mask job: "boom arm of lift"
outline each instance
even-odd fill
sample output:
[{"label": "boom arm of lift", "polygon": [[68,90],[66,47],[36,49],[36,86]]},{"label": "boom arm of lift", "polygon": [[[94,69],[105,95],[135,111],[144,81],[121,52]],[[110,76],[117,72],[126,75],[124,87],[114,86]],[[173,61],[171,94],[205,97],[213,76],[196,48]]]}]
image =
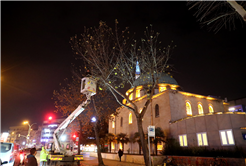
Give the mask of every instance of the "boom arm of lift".
[{"label": "boom arm of lift", "polygon": [[[94,79],[87,77],[86,77],[82,79],[81,88],[81,93],[85,94],[87,99],[74,110],[58,127],[54,132],[53,136],[54,142],[55,147],[56,151],[61,152],[59,153],[65,154],[66,152],[66,150],[62,148],[60,141],[60,137],[66,130],[69,124],[77,117],[82,113],[91,100],[91,96],[96,94],[96,82]],[[62,132],[63,133],[58,135],[58,134],[61,130]]]}]

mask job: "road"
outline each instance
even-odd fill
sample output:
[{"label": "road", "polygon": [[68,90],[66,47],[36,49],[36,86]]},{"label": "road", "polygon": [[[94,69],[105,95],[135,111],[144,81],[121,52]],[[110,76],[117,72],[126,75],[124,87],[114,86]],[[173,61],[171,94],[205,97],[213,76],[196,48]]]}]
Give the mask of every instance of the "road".
[{"label": "road", "polygon": [[[80,166],[97,166],[98,164],[98,158],[94,157],[90,157],[90,153],[89,152],[85,152],[83,153],[84,161],[81,161]],[[116,160],[113,160],[103,159],[104,164],[107,166],[144,166],[143,164],[139,164],[124,162],[120,162]],[[38,151],[35,157],[36,157],[37,161],[39,165],[40,166],[41,166],[40,163],[40,151]],[[20,162],[19,155],[17,155],[16,160],[16,162],[14,166],[19,166],[19,160]]]},{"label": "road", "polygon": [[[19,166],[20,164],[20,156],[18,153],[15,158],[15,162],[14,166]],[[40,151],[37,151],[37,153],[35,157],[36,157],[38,164],[40,163],[40,159],[39,161],[40,157]],[[26,157],[28,154],[30,153],[26,153]]]}]

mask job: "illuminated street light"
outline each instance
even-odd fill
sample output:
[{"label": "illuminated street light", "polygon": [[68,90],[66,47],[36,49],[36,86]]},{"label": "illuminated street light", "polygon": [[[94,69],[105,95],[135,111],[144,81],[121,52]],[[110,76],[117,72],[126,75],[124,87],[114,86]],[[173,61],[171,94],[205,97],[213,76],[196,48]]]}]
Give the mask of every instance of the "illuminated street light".
[{"label": "illuminated street light", "polygon": [[23,124],[29,124],[29,122],[28,121],[24,121]]},{"label": "illuminated street light", "polygon": [[62,135],[61,137],[61,141],[65,141],[66,139],[66,135]]},{"label": "illuminated street light", "polygon": [[94,122],[96,122],[96,118],[94,117],[92,117],[91,121]]},{"label": "illuminated street light", "polygon": [[26,137],[26,146],[28,144],[28,140],[30,135],[31,129],[32,131],[31,127],[35,124],[37,123],[33,123],[31,126],[28,121],[24,121],[23,124],[28,124],[29,127],[27,136],[23,136]]}]

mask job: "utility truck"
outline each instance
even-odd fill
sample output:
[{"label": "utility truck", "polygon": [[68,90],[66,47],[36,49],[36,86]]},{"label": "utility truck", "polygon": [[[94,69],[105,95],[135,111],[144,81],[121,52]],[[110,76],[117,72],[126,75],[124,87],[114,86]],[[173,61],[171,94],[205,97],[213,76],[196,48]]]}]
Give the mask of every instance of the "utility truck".
[{"label": "utility truck", "polygon": [[[53,162],[61,161],[62,162],[71,162],[83,160],[83,155],[73,155],[73,151],[69,150],[71,149],[68,150],[64,147],[61,146],[61,143],[60,138],[65,132],[70,123],[72,123],[74,119],[80,115],[85,109],[88,104],[89,104],[91,100],[91,96],[95,95],[96,93],[96,81],[94,78],[90,77],[83,77],[81,81],[81,93],[86,95],[86,100],[84,101],[62,122],[54,132],[53,137],[54,142],[52,146],[52,150],[50,155],[49,156],[50,161]],[[72,163],[68,164],[71,165],[71,164]]]}]

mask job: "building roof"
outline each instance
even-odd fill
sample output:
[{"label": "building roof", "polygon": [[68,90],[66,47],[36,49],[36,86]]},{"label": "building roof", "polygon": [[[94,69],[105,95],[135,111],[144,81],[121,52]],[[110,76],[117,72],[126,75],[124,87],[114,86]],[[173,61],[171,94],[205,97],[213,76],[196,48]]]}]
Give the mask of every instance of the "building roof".
[{"label": "building roof", "polygon": [[[177,85],[178,85],[177,81],[171,76],[166,73],[163,72],[163,73],[154,74],[154,79],[160,78],[159,79],[158,83],[172,84]],[[152,80],[150,74],[141,74],[143,75],[139,75],[141,76],[137,78],[133,84],[135,86],[146,85],[152,83]]]}]

